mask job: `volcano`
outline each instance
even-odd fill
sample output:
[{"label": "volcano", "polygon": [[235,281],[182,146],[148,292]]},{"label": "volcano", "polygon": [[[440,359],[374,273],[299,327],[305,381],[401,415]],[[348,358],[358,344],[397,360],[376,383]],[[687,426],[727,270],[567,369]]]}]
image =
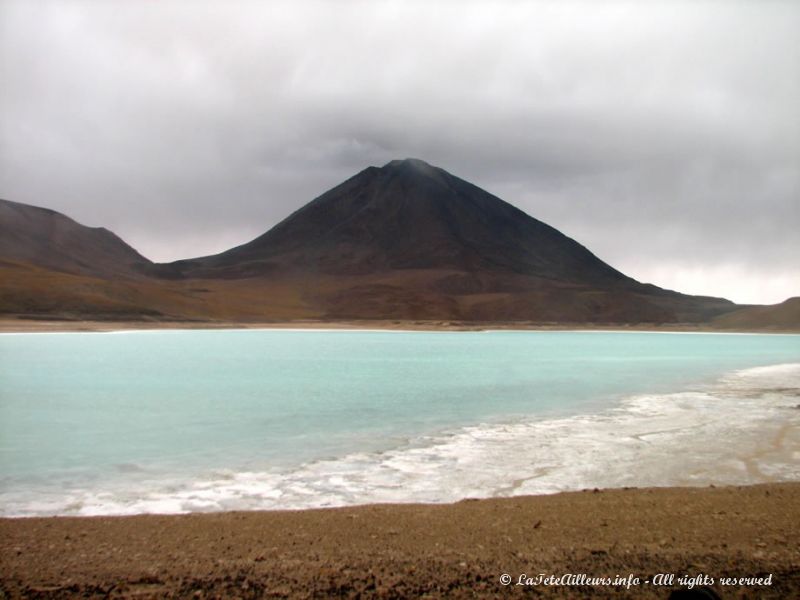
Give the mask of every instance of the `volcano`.
[{"label": "volcano", "polygon": [[[479,187],[418,159],[405,159],[366,169],[313,200],[256,239],[216,255],[154,265],[106,229],[84,227],[54,212],[8,202],[0,213],[0,227],[8,234],[0,253],[17,280],[11,294],[0,289],[0,311],[13,312],[24,298],[24,308],[43,307],[55,312],[63,301],[91,314],[98,297],[106,307],[122,305],[126,314],[145,314],[171,318],[243,320],[443,320],[473,322],[592,323],[652,323],[705,322],[738,307],[722,298],[689,296],[635,281],[599,259],[581,244]],[[25,269],[35,269],[35,294],[21,278]],[[39,296],[55,293],[59,299],[43,302]],[[50,283],[46,274],[54,269],[61,275]],[[84,289],[92,290],[92,296],[80,296]]]},{"label": "volcano", "polygon": [[504,201],[465,181],[417,159],[395,160],[380,168],[370,167],[309,203],[263,235],[248,243],[215,256],[176,263],[182,274],[189,276],[235,277],[294,272],[346,275],[361,275],[413,269],[443,269],[466,273],[504,273],[589,284],[609,284],[626,280],[625,276],[601,261],[581,245]]},{"label": "volcano", "polygon": [[382,167],[369,167],[312,201],[258,238],[220,254],[163,265],[165,276],[195,279],[271,279],[293,283],[303,289],[303,298],[328,318],[503,320],[618,322],[703,320],[734,306],[723,299],[690,297],[636,282],[599,259],[580,243],[476,186],[420,159],[393,160]]}]

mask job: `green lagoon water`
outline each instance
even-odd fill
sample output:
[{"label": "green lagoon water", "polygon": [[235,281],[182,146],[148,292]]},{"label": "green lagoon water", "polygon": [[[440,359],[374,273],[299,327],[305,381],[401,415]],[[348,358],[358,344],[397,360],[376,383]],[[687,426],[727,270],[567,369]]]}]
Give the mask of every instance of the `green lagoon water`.
[{"label": "green lagoon water", "polygon": [[[596,486],[743,483],[759,480],[800,479],[800,448],[796,447],[800,377],[800,336],[581,332],[421,332],[234,330],[0,335],[0,514],[16,516],[46,514],[118,514],[326,506],[385,501],[450,501],[465,497],[545,492]],[[784,446],[753,467],[748,454],[782,428],[790,427]]]}]

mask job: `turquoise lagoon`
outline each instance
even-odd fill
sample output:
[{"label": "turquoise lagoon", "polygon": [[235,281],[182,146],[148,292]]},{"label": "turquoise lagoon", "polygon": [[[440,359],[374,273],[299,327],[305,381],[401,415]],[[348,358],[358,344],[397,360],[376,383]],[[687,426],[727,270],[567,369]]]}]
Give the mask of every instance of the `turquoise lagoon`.
[{"label": "turquoise lagoon", "polygon": [[463,498],[551,492],[592,487],[662,485],[698,485],[800,480],[800,335],[779,335],[513,331],[434,332],[253,330],[172,331],[0,335],[0,514],[7,516],[123,514],[319,507],[375,502],[448,502]]}]

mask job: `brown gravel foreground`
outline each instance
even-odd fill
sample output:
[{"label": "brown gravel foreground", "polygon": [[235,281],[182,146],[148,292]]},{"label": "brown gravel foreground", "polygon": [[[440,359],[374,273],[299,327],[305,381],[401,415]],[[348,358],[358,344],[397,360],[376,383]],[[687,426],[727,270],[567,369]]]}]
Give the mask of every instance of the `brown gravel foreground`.
[{"label": "brown gravel foreground", "polygon": [[[451,505],[379,505],[321,510],[120,517],[0,519],[0,598],[57,598],[78,597],[282,598],[373,597],[387,598],[452,597],[666,598],[680,587],[677,577],[714,577],[713,588],[721,598],[800,598],[800,482],[743,487],[636,489],[588,491],[546,496],[464,501]],[[540,575],[585,574],[592,577],[640,577],[643,581],[661,573],[676,575],[673,585],[657,586],[645,583],[632,587],[515,585],[521,574],[536,577]],[[719,577],[765,577],[772,575],[771,586],[720,585]],[[509,573],[513,584],[502,586],[500,575]]]}]

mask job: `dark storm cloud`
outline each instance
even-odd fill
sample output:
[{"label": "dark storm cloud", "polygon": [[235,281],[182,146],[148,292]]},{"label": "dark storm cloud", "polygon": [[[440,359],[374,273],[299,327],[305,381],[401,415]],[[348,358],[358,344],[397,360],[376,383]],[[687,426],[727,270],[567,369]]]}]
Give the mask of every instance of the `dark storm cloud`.
[{"label": "dark storm cloud", "polygon": [[800,290],[798,269],[800,216],[800,52],[796,32],[800,9],[794,2],[688,3],[240,2],[0,2],[0,196],[51,207],[88,224],[109,226],[151,258],[164,260],[218,251],[257,235],[318,194],[365,167],[408,155],[423,158],[479,185],[570,234],[618,268],[638,278],[684,291],[725,295],[741,301],[777,301]]}]

